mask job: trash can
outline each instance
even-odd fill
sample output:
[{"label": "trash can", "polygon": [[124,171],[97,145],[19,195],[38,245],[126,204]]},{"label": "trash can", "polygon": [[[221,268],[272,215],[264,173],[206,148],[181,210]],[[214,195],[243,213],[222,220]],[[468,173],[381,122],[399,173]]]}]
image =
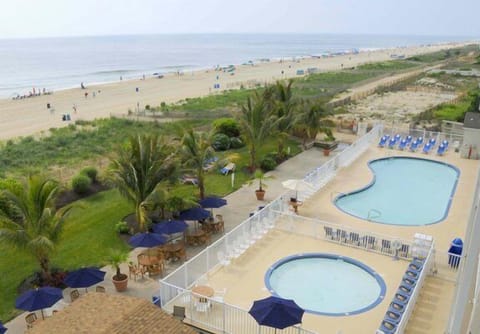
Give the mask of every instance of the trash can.
[{"label": "trash can", "polygon": [[449,256],[448,257],[448,264],[453,268],[457,269],[460,263],[461,256],[463,249],[463,241],[459,238],[455,238],[452,242],[450,247],[448,251]]}]

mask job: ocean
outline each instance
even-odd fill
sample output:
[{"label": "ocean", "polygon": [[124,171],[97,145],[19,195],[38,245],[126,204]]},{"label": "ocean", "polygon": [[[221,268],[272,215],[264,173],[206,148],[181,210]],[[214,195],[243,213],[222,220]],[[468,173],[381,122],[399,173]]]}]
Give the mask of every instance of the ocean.
[{"label": "ocean", "polygon": [[249,61],[256,62],[262,59],[277,59],[297,57],[305,57],[354,50],[370,50],[402,46],[423,45],[447,42],[472,40],[472,37],[431,36],[343,35],[335,34],[180,34],[174,35],[101,36],[93,37],[46,38],[30,39],[8,39],[0,40],[0,97],[6,98],[26,94],[34,89],[39,90],[44,88],[48,91],[78,87],[82,81],[86,84],[103,83],[136,78],[161,73],[196,70],[234,64],[241,64]]}]

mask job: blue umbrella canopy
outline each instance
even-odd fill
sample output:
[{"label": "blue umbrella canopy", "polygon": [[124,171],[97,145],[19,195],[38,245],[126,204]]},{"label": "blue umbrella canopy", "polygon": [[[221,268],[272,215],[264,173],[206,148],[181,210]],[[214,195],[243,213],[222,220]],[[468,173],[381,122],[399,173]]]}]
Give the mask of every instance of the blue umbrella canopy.
[{"label": "blue umbrella canopy", "polygon": [[86,268],[82,268],[72,272],[68,273],[65,279],[64,278],[64,283],[68,286],[74,288],[86,288],[98,283],[104,280],[104,275],[105,277],[106,272],[100,270],[94,267],[88,267]]},{"label": "blue umbrella canopy", "polygon": [[[26,292],[19,296],[16,300],[15,307],[18,309],[29,311],[34,311],[39,310],[50,307],[58,301],[63,298],[62,290],[58,288],[50,287],[41,287],[41,288],[30,290]],[[43,317],[43,311],[42,314]]]},{"label": "blue umbrella canopy", "polygon": [[300,307],[292,300],[283,299],[275,296],[270,296],[270,297],[260,300],[254,302],[249,312],[257,322],[259,324],[279,329],[283,329],[296,324],[301,323],[304,310]]},{"label": "blue umbrella canopy", "polygon": [[199,204],[204,208],[219,208],[227,204],[227,202],[225,199],[217,197],[211,196],[212,197],[207,197],[202,200],[199,201]]},{"label": "blue umbrella canopy", "polygon": [[167,221],[162,221],[156,224],[154,224],[152,228],[155,233],[162,234],[170,235],[171,234],[183,232],[188,228],[188,225],[185,221],[181,220],[171,220]]},{"label": "blue umbrella canopy", "polygon": [[146,247],[148,248],[157,246],[165,244],[167,242],[167,238],[164,236],[160,234],[154,233],[140,233],[135,235],[130,238],[128,243],[132,246],[135,247]]},{"label": "blue umbrella canopy", "polygon": [[7,327],[6,329],[0,321],[0,334],[4,334],[7,330]]},{"label": "blue umbrella canopy", "polygon": [[202,220],[210,217],[211,215],[209,211],[199,207],[196,207],[186,210],[180,212],[179,219],[182,220]]}]

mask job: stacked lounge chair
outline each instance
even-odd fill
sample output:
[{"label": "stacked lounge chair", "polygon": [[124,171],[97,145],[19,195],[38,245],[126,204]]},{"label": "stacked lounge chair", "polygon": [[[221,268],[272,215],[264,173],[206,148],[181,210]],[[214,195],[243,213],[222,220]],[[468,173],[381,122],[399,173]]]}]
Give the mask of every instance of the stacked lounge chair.
[{"label": "stacked lounge chair", "polygon": [[392,149],[396,146],[397,142],[395,138],[396,137],[392,137],[389,141],[388,144],[388,148]]},{"label": "stacked lounge chair", "polygon": [[399,324],[413,293],[418,279],[424,265],[424,260],[420,259],[414,258],[409,264],[398,289],[395,294],[393,299],[379,327],[379,331],[386,334],[392,334],[396,333],[398,325]]},{"label": "stacked lounge chair", "polygon": [[402,139],[400,142],[399,146],[398,147],[399,150],[404,150],[406,147],[408,143],[406,139]]}]

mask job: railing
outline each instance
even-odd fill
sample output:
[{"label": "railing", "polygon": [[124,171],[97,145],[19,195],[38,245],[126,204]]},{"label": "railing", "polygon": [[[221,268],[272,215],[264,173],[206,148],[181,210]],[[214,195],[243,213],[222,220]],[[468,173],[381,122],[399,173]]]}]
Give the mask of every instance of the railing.
[{"label": "railing", "polygon": [[437,250],[435,250],[434,255],[433,271],[433,275],[449,281],[456,282],[457,280],[459,269],[462,261],[464,261],[465,256],[459,255]]},{"label": "railing", "polygon": [[166,305],[162,305],[163,309],[170,313],[173,313],[173,306],[185,307],[186,317],[189,323],[203,328],[213,332],[239,334],[264,333],[303,334],[315,334],[315,333],[297,326],[289,327],[281,330],[263,326],[259,326],[252,316],[248,314],[248,311],[214,298],[207,298],[203,296],[199,296],[186,289],[182,289],[166,283],[162,282],[162,291],[170,293],[174,298]]},{"label": "railing", "polygon": [[[276,228],[285,231],[289,233],[302,235],[316,238],[350,247],[357,248],[393,257],[397,256],[403,259],[411,259],[412,241],[403,240],[392,236],[375,233],[365,230],[349,228],[343,225],[331,223],[316,219],[300,216],[293,214],[284,214],[276,223]],[[393,247],[395,242],[400,242],[400,246],[397,253]]]},{"label": "railing", "polygon": [[428,131],[424,129],[414,129],[395,127],[388,127],[386,124],[383,130],[383,134],[387,134],[393,136],[399,134],[403,137],[410,135],[414,138],[419,137],[423,137],[425,142],[431,138],[435,138],[437,143],[441,143],[441,141],[446,140],[449,142],[449,148],[460,147],[463,142],[463,135],[451,133]]},{"label": "railing", "polygon": [[434,246],[433,243],[425,260],[423,268],[418,277],[417,282],[415,286],[408,302],[406,306],[400,321],[397,326],[396,334],[403,334],[406,329],[409,320],[414,309],[419,296],[423,285],[427,276],[431,273],[434,263]]},{"label": "railing", "polygon": [[[179,297],[186,294],[186,290],[190,288],[207,273],[214,268],[220,265],[223,257],[235,257],[239,250],[246,251],[255,241],[254,235],[274,227],[280,216],[289,211],[288,198],[288,192],[286,192],[247,219],[194,257],[187,261],[183,265],[160,281],[160,301],[163,308],[171,308],[172,304],[177,302]],[[371,131],[335,157],[306,175],[305,180],[314,186],[315,192],[320,189],[334,177],[338,168],[346,166],[368,149],[371,142],[378,139],[382,129],[382,125],[378,124]],[[195,318],[196,323],[202,320],[202,325],[224,331],[224,333],[232,333],[227,324],[227,314],[241,322],[246,328],[251,321],[251,316],[245,311],[230,305],[226,305],[222,309],[223,315],[219,312],[217,316],[204,317],[200,319]],[[279,333],[310,333],[304,329],[293,327],[292,332],[283,331]],[[299,192],[299,198],[303,200],[309,197],[313,193]],[[187,320],[192,320],[193,313],[191,311],[187,316]],[[262,333],[269,333],[269,329],[262,327]],[[246,330],[245,333],[257,333],[258,327],[254,331]],[[384,253],[387,249],[383,248],[380,252]],[[408,249],[404,255],[408,257]],[[376,251],[376,245],[371,250]],[[367,246],[372,245],[367,242]]]}]

